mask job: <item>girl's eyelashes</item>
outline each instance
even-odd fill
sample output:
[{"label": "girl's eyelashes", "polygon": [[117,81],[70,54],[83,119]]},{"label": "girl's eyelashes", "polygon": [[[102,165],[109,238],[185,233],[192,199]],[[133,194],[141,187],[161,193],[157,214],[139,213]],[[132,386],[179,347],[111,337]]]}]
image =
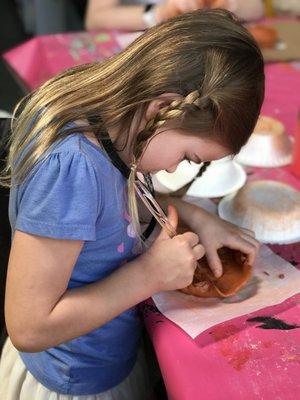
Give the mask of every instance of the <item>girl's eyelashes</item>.
[{"label": "girl's eyelashes", "polygon": [[194,160],[191,160],[188,156],[184,156],[182,160],[182,161],[184,160],[191,164],[191,163],[200,164],[203,162],[204,161],[202,161],[197,157],[196,156]]},{"label": "girl's eyelashes", "polygon": [[186,156],[184,156],[182,160],[183,161],[187,161],[190,165],[192,161]]},{"label": "girl's eyelashes", "polygon": [[195,155],[195,160],[193,161],[197,164],[202,164],[204,161],[199,158],[199,157]]}]

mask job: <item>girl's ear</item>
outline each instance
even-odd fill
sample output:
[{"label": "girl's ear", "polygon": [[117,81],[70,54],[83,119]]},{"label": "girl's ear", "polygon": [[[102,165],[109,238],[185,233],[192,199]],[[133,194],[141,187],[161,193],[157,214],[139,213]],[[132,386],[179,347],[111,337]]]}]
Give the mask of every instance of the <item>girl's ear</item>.
[{"label": "girl's ear", "polygon": [[148,121],[156,115],[159,111],[161,109],[170,105],[174,100],[178,100],[182,98],[182,96],[175,93],[165,93],[161,95],[156,99],[152,100],[149,104],[146,110],[145,115],[146,120]]}]

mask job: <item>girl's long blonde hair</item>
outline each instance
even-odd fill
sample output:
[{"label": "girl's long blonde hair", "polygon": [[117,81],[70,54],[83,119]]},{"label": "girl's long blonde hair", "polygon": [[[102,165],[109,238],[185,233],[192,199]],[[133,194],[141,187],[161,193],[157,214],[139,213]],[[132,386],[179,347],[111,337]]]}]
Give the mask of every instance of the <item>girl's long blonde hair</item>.
[{"label": "girl's long blonde hair", "polygon": [[[237,153],[248,139],[256,123],[264,96],[264,70],[262,54],[253,38],[231,13],[221,10],[209,10],[184,14],[148,30],[121,53],[102,63],[97,62],[78,66],[63,72],[50,80],[26,98],[15,112],[18,116],[13,120],[7,166],[0,179],[2,185],[20,184],[53,143],[78,130],[78,128],[62,129],[67,123],[88,118],[98,118],[98,123],[81,127],[82,132],[93,132],[99,140],[110,128],[121,127],[120,135],[128,136],[135,115],[142,116],[150,101],[165,93],[175,93],[181,96],[179,100],[171,99],[168,105],[160,110],[146,125],[142,132],[136,132],[132,148],[133,159],[138,160],[146,145],[157,129],[171,119],[178,121],[178,126],[192,134],[206,135],[220,142],[233,153]],[[130,211],[137,230],[139,225],[133,184],[136,173],[133,168],[129,181],[129,197]],[[22,162],[17,161],[22,154]],[[30,151],[26,150],[30,143]]]}]

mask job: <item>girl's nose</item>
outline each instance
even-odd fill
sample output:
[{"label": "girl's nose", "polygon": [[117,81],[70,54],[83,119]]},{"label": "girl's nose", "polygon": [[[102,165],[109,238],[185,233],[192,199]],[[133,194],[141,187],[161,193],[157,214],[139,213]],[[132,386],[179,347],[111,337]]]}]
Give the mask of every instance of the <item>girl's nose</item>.
[{"label": "girl's nose", "polygon": [[166,168],[166,172],[171,173],[175,172],[177,168],[177,165],[174,166],[167,169]]}]

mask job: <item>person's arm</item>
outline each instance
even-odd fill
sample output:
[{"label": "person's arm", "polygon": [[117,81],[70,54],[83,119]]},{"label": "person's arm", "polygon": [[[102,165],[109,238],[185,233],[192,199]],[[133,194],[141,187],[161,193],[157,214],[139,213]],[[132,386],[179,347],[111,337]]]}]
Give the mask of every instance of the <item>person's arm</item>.
[{"label": "person's arm", "polygon": [[83,242],[75,240],[57,240],[31,235],[17,231],[13,241],[9,263],[5,307],[6,320],[9,335],[17,348],[24,351],[40,351],[85,334],[97,328],[136,304],[150,296],[153,292],[154,288],[145,280],[145,276],[136,261],[130,262],[105,279],[80,288],[66,289],[75,262],[83,246]]},{"label": "person's arm", "polygon": [[129,262],[104,279],[80,288],[66,289],[75,262],[83,246],[83,242],[74,240],[56,240],[16,231],[12,245],[9,263],[7,280],[5,306],[6,321],[8,332],[15,347],[21,351],[38,352],[85,334],[101,326],[115,317],[153,294],[154,289],[150,281],[146,280],[145,270],[139,264],[141,260]]},{"label": "person's arm", "polygon": [[[78,288],[67,289],[73,268],[83,246],[83,240],[71,240],[53,239],[25,233],[17,230],[14,235],[9,262],[6,288],[5,309],[7,329],[13,344],[18,350],[28,352],[38,352],[86,334],[101,326],[155,293],[164,290],[174,290],[188,286],[192,281],[197,260],[204,256],[204,248],[199,243],[198,235],[188,232],[170,239],[163,229],[154,243],[140,256],[117,269],[105,278]],[[168,219],[176,228],[178,218],[175,208],[169,207]]]},{"label": "person's arm", "polygon": [[88,31],[100,29],[109,29],[132,30],[144,30],[146,27],[143,17],[144,7],[143,5],[134,5],[122,6],[118,0],[89,0],[87,6],[85,18],[85,27]]}]

